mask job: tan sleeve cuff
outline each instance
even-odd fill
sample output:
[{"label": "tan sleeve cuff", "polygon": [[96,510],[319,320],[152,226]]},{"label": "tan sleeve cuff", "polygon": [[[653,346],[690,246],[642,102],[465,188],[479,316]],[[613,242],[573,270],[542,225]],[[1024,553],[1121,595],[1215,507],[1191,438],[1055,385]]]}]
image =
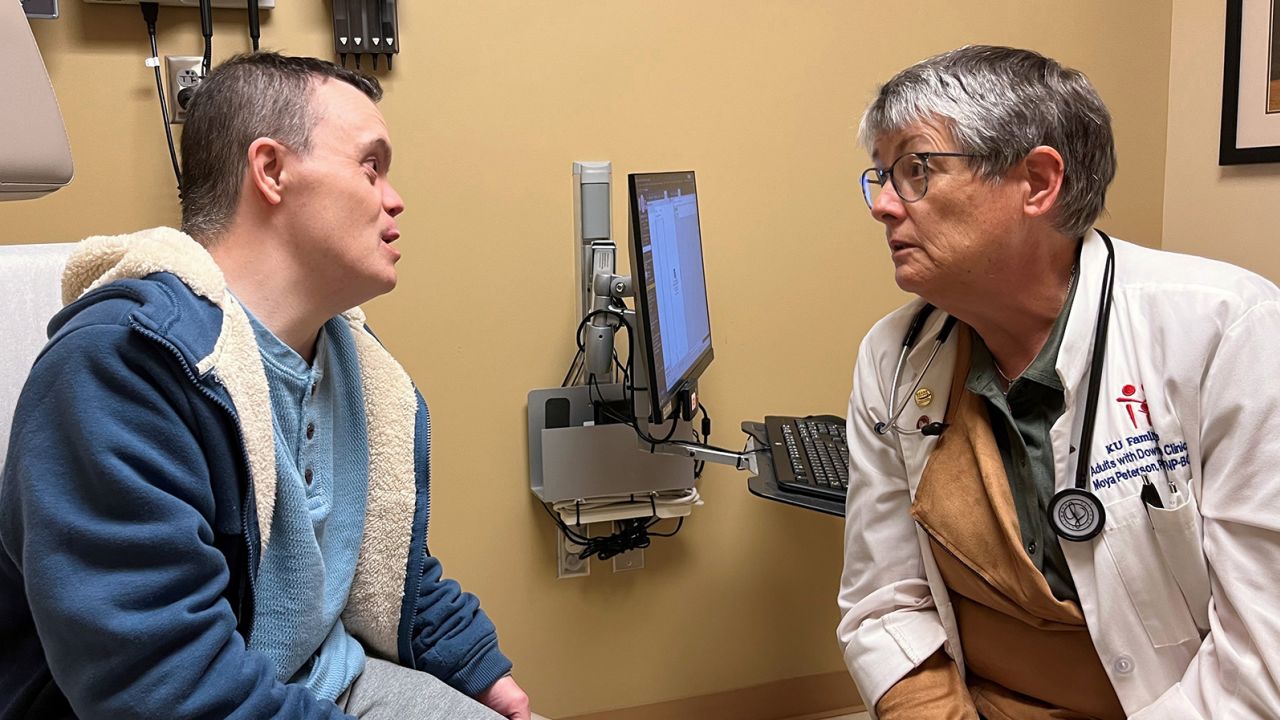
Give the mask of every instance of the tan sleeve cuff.
[{"label": "tan sleeve cuff", "polygon": [[901,679],[884,694],[876,705],[876,712],[880,720],[912,720],[923,718],[942,720],[978,720],[978,713],[953,660],[940,648],[924,662]]}]

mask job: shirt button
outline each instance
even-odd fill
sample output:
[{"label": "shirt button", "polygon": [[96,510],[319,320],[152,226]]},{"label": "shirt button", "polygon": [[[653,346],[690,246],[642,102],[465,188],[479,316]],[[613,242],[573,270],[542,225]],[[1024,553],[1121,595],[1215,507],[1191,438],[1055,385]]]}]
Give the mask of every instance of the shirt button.
[{"label": "shirt button", "polygon": [[1027,552],[1034,555],[1037,548],[1037,544],[1034,540],[1028,543],[1027,548]]},{"label": "shirt button", "polygon": [[313,478],[313,472],[311,468],[307,468],[304,472],[304,478],[305,482],[308,486],[311,485]]},{"label": "shirt button", "polygon": [[309,423],[306,430],[306,437],[309,441],[313,438],[315,429],[314,423]]},{"label": "shirt button", "polygon": [[318,383],[314,382],[313,382],[310,387],[310,393],[312,397],[316,394]]},{"label": "shirt button", "polygon": [[1120,655],[1115,660],[1113,664],[1114,670],[1118,673],[1124,675],[1130,674],[1134,669],[1134,664],[1132,658],[1127,655]]}]

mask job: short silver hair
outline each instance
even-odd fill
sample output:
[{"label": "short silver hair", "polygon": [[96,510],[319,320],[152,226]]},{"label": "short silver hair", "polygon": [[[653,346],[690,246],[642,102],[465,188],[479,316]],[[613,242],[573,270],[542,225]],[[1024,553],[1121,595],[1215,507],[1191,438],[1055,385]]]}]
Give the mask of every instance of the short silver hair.
[{"label": "short silver hair", "polygon": [[939,124],[951,132],[961,152],[977,155],[972,161],[979,174],[989,180],[996,180],[1038,146],[1051,146],[1061,154],[1065,167],[1063,185],[1053,216],[1055,228],[1072,238],[1083,237],[1104,210],[1106,190],[1114,177],[1117,165],[1109,111],[1085,75],[1035,52],[1007,47],[971,45],[929,58],[903,70],[883,85],[861,119],[859,142],[871,153],[878,138],[923,123]]}]

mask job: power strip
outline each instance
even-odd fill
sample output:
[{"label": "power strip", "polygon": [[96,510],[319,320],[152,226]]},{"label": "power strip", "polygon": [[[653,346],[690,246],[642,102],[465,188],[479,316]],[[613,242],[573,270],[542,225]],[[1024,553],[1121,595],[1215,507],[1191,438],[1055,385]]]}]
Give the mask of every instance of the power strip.
[{"label": "power strip", "polygon": [[[656,517],[663,519],[689,516],[695,504],[680,504],[676,505],[659,503],[655,507],[646,502],[639,501],[632,503],[603,508],[584,509],[577,513],[572,505],[557,510],[562,521],[572,527],[579,523],[584,525],[599,522],[610,522],[632,518],[653,516],[656,509]],[[703,504],[699,499],[697,505]]]},{"label": "power strip", "polygon": [[[219,8],[233,8],[247,11],[248,4],[246,0],[211,0],[211,6]],[[200,4],[199,0],[156,0],[159,5],[198,8]],[[120,5],[138,5],[141,0],[84,0],[87,2],[97,4]],[[275,0],[259,0],[259,9],[273,9],[275,5]]]}]

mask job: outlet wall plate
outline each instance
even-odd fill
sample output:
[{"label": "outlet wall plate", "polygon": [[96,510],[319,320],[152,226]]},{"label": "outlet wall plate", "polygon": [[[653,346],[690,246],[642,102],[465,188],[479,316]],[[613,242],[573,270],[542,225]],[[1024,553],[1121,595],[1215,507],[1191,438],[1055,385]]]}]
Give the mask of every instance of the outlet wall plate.
[{"label": "outlet wall plate", "polygon": [[[573,542],[562,532],[557,530],[557,578],[561,579],[588,576],[590,572],[590,557],[584,558],[577,557],[583,547]],[[585,525],[576,529],[585,535],[590,536],[589,525]]]},{"label": "outlet wall plate", "polygon": [[166,73],[168,84],[168,97],[171,123],[180,123],[185,121],[185,108],[179,98],[188,96],[182,91],[195,89],[203,81],[202,70],[203,57],[199,56],[165,56]]},{"label": "outlet wall plate", "polygon": [[619,554],[613,557],[613,573],[644,569],[645,564],[644,555],[644,549],[639,548]]}]

